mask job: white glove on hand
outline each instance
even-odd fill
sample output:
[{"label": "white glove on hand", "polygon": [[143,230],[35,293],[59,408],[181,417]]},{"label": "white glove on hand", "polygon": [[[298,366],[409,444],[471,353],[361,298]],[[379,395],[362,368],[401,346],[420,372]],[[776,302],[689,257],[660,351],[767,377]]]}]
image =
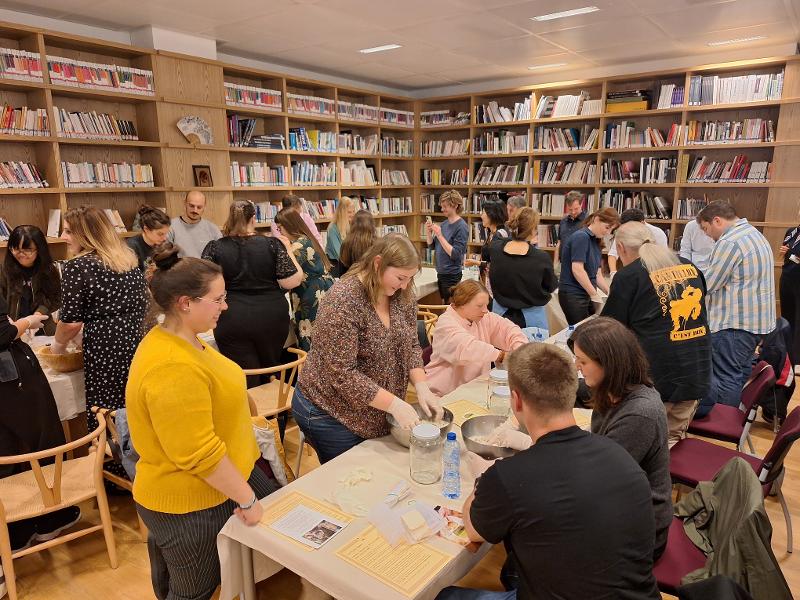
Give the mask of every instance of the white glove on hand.
[{"label": "white glove on hand", "polygon": [[394,417],[400,427],[404,429],[409,429],[419,423],[419,417],[415,409],[405,401],[395,397],[388,408],[388,412]]},{"label": "white glove on hand", "polygon": [[432,392],[426,382],[420,382],[415,384],[415,389],[419,405],[420,405],[425,413],[429,417],[433,415],[436,420],[441,419],[443,415],[443,410],[441,406],[441,399]]},{"label": "white glove on hand", "polygon": [[489,444],[502,447],[509,448],[520,451],[528,449],[532,444],[532,440],[530,436],[517,430],[501,427],[492,432],[488,439]]},{"label": "white glove on hand", "polygon": [[480,477],[488,468],[494,464],[495,460],[487,460],[472,452],[466,452],[464,455],[465,462],[467,463],[468,467],[474,478]]},{"label": "white glove on hand", "polygon": [[43,327],[43,322],[49,319],[49,316],[38,313],[34,313],[24,318],[29,322],[28,330],[35,331]]}]

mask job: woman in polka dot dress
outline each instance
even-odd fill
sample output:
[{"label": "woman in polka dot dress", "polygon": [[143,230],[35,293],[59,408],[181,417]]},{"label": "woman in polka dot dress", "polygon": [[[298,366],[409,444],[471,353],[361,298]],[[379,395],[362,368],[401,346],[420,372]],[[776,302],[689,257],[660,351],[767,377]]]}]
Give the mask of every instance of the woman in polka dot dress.
[{"label": "woman in polka dot dress", "polygon": [[[83,345],[87,409],[96,406],[113,410],[125,406],[125,388],[132,359],[143,333],[142,325],[147,307],[146,283],[135,255],[119,237],[103,211],[90,205],[69,210],[65,215],[63,237],[74,257],[64,264],[62,272],[63,303],[54,342],[51,346],[52,353],[64,353],[67,345],[84,326]],[[87,410],[89,431],[97,427],[96,416]]]}]

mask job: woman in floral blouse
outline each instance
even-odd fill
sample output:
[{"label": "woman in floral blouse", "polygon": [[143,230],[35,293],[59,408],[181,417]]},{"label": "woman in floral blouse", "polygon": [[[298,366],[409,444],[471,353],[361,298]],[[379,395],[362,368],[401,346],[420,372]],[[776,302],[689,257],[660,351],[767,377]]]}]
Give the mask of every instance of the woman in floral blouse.
[{"label": "woman in floral blouse", "polygon": [[316,317],[320,302],[329,288],[333,285],[334,279],[330,273],[330,263],[324,251],[296,210],[290,208],[279,211],[276,217],[276,222],[291,242],[292,251],[303,271],[302,283],[290,292],[291,303],[297,329],[298,345],[307,352],[311,346],[311,332],[313,323]]}]

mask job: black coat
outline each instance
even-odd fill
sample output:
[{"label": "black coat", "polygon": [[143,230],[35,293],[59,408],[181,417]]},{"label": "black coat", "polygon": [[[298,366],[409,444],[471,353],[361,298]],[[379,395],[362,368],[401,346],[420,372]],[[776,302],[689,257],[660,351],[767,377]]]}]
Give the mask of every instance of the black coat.
[{"label": "black coat", "polygon": [[[8,312],[5,300],[0,296],[0,352],[9,351],[19,376],[16,380],[0,383],[0,455],[5,456],[38,451],[64,444],[64,434],[59,418],[55,401],[49,384],[33,351],[27,344],[16,338],[17,329],[8,319]],[[26,468],[28,464],[20,466],[0,466],[0,477],[5,477]]]}]

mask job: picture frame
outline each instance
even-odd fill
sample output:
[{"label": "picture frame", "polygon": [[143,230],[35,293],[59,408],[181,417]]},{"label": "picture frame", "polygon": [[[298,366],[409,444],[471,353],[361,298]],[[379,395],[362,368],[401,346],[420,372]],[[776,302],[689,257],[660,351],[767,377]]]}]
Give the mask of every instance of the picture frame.
[{"label": "picture frame", "polygon": [[208,165],[192,165],[195,187],[213,187],[213,179],[210,166]]}]

